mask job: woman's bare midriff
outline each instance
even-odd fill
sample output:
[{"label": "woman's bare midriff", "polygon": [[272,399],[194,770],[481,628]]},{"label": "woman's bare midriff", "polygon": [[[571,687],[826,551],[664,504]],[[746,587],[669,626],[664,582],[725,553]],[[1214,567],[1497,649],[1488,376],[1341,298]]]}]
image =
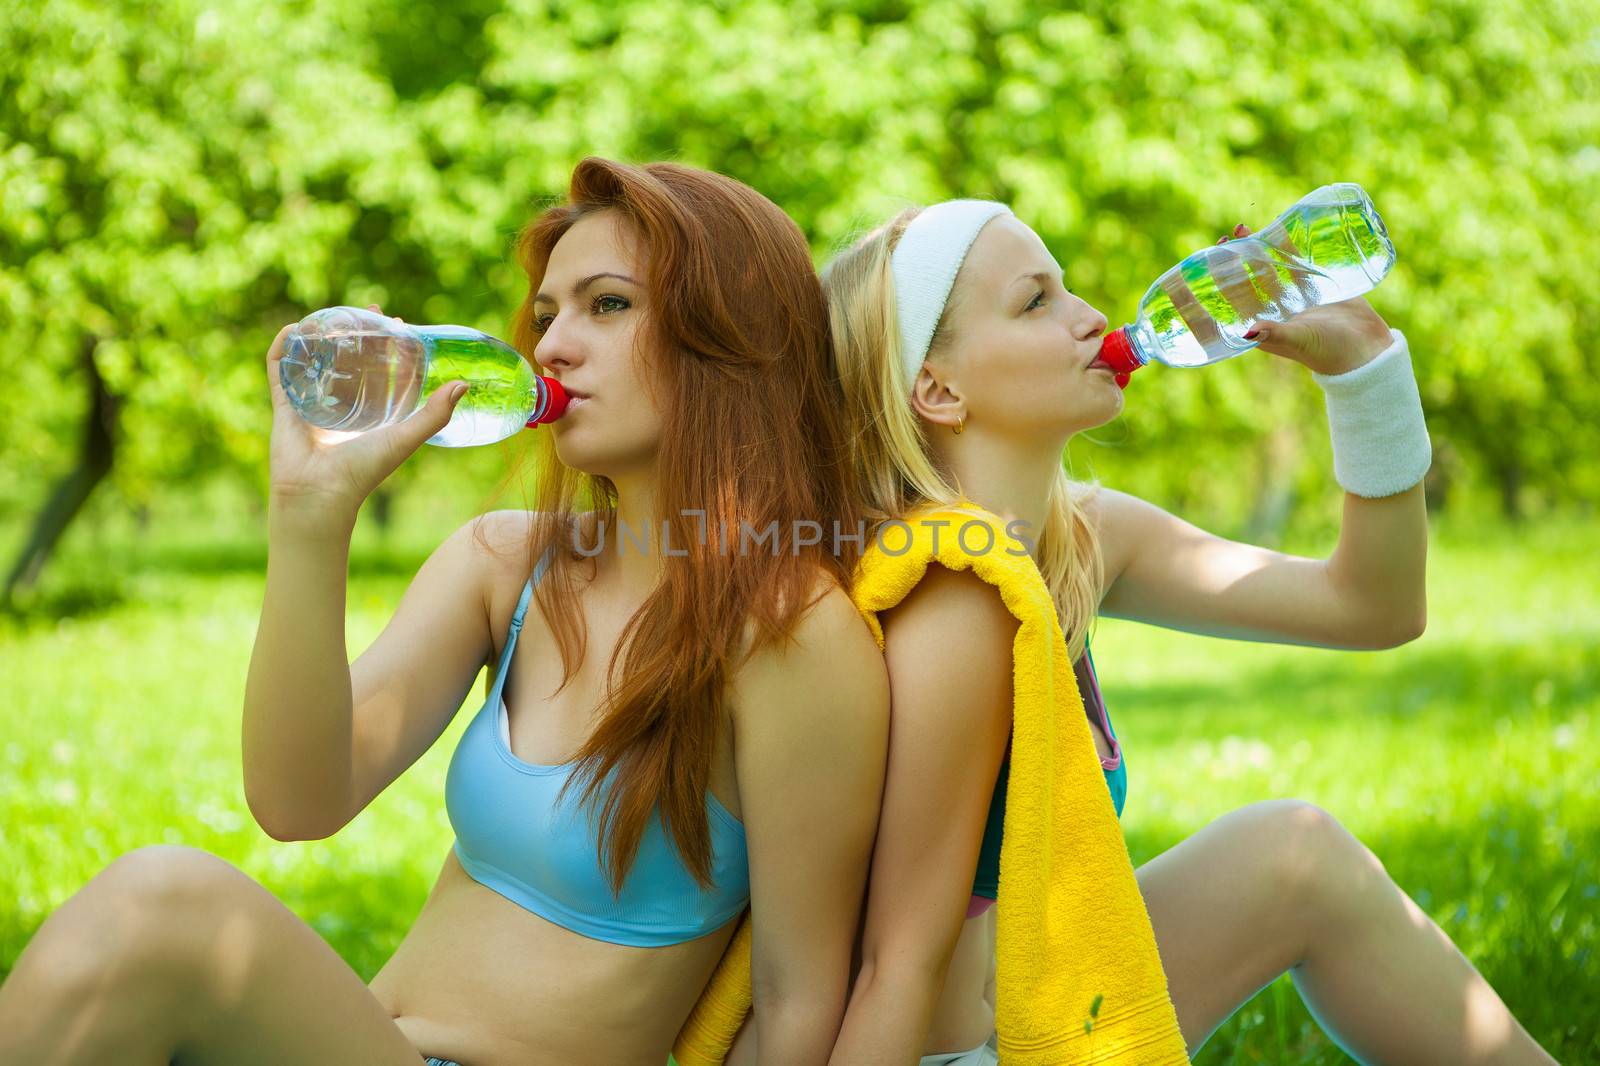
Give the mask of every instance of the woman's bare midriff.
[{"label": "woman's bare midriff", "polygon": [[[984,1042],[994,1032],[994,1006],[990,987],[994,976],[995,908],[991,907],[983,914],[966,920],[948,969],[945,983],[936,1006],[924,1054],[937,1054],[969,1050]],[[1110,759],[1113,750],[1102,726],[1090,718],[1090,732],[1102,761]]]},{"label": "woman's bare midriff", "polygon": [[983,914],[966,920],[948,969],[945,982],[936,1004],[923,1054],[928,1055],[967,1051],[985,1042],[994,1031],[994,1008],[987,996],[987,989],[993,970],[993,925],[995,912],[993,907]]},{"label": "woman's bare midriff", "polygon": [[729,942],[737,920],[698,940],[660,948],[629,947],[587,938],[544,919],[471,879],[451,851],[418,918],[395,953],[369,985],[420,1054],[454,1060],[466,1066],[518,1066],[529,1061],[664,1066],[671,1043]]}]

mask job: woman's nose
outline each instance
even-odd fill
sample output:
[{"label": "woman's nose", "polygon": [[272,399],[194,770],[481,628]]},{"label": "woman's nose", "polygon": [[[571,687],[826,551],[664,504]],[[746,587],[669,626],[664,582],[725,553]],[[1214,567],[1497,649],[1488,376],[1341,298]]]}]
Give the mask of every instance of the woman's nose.
[{"label": "woman's nose", "polygon": [[534,354],[539,364],[552,369],[568,369],[581,362],[581,349],[575,336],[560,320],[559,316],[550,322],[536,344]]},{"label": "woman's nose", "polygon": [[1085,304],[1087,312],[1083,325],[1088,327],[1088,332],[1084,334],[1084,339],[1100,336],[1108,325],[1108,320],[1104,314],[1090,305]]}]

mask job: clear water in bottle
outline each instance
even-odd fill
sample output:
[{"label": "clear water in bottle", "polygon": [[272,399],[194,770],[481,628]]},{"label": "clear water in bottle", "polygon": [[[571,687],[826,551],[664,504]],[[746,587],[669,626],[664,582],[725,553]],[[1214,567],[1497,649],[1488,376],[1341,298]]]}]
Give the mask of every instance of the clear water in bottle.
[{"label": "clear water in bottle", "polygon": [[1201,366],[1236,355],[1257,346],[1242,336],[1261,322],[1282,321],[1309,308],[1352,298],[1371,290],[1387,275],[1395,260],[1395,248],[1369,196],[1355,183],[1336,183],[1314,190],[1258,233],[1198,250],[1162,275],[1142,298],[1135,323],[1108,334],[1102,358],[1124,373],[1153,361],[1181,367]]},{"label": "clear water in bottle", "polygon": [[462,447],[496,442],[535,422],[551,421],[560,414],[552,385],[509,345],[477,330],[459,326],[413,326],[376,313],[352,307],[332,307],[309,314],[286,336],[279,374],[286,394],[297,411],[314,425],[337,431],[363,432],[401,420],[423,405],[436,388],[457,379],[469,384],[448,425],[426,443],[447,447]]}]

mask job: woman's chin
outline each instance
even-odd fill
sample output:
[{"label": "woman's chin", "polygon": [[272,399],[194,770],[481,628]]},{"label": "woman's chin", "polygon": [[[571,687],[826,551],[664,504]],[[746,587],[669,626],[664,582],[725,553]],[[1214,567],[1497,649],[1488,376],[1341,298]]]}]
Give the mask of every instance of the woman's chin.
[{"label": "woman's chin", "polygon": [[1069,438],[1083,432],[1091,431],[1100,428],[1113,421],[1123,413],[1123,398],[1119,388],[1115,395],[1093,405],[1085,404],[1078,409],[1071,412],[1072,416],[1064,425],[1063,430],[1065,436]]},{"label": "woman's chin", "polygon": [[604,476],[599,467],[603,465],[591,449],[582,446],[568,435],[555,431],[554,450],[557,458],[562,465],[570,469],[589,476]]},{"label": "woman's chin", "polygon": [[620,479],[632,479],[641,472],[653,472],[653,452],[640,457],[631,449],[610,449],[593,447],[592,442],[576,439],[572,430],[564,434],[559,430],[555,433],[554,451],[557,458],[564,466],[587,476],[610,479],[614,482]]},{"label": "woman's chin", "polygon": [[1115,419],[1123,412],[1125,404],[1125,397],[1122,389],[1113,383],[1102,403],[1096,405],[1096,409],[1090,416],[1094,423],[1090,428],[1097,428]]}]

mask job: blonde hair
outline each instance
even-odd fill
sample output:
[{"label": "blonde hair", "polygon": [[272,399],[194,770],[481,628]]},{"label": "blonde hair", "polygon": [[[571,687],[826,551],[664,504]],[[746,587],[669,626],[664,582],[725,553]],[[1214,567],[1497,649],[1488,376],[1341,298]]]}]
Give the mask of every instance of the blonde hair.
[{"label": "blonde hair", "polygon": [[[926,503],[955,506],[963,496],[933,455],[925,426],[909,402],[911,387],[903,361],[890,254],[919,208],[908,208],[836,256],[822,273],[853,450],[853,464],[871,530]],[[1098,539],[1085,511],[1085,500],[1098,489],[1098,482],[1074,482],[1063,465],[1049,487],[1045,523],[1037,539],[1037,564],[1055,603],[1071,658],[1082,656],[1098,607],[1104,563]],[[948,334],[949,303],[929,349],[936,359]]]}]

